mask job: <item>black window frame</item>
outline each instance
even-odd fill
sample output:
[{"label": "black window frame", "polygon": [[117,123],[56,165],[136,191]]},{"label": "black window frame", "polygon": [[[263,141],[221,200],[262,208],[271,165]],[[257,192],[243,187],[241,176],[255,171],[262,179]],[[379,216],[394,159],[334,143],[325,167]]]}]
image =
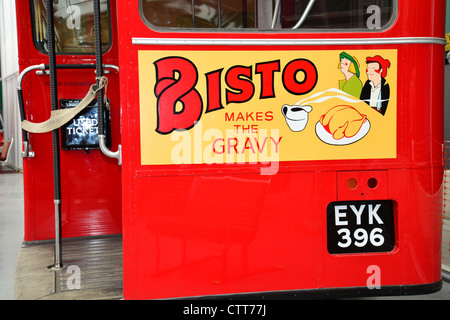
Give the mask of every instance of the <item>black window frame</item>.
[{"label": "black window frame", "polygon": [[143,23],[148,26],[151,30],[164,33],[211,33],[215,34],[228,33],[243,33],[247,34],[256,33],[254,34],[267,33],[303,34],[314,33],[382,33],[392,28],[395,24],[398,18],[399,9],[398,8],[398,0],[392,0],[392,7],[391,16],[387,23],[379,29],[359,28],[348,28],[344,29],[340,28],[302,28],[297,29],[281,28],[276,29],[240,28],[196,28],[188,27],[184,28],[178,27],[167,27],[157,26],[148,21],[144,14],[143,5],[143,0],[139,0],[139,14]]},{"label": "black window frame", "polygon": [[[36,17],[35,11],[35,7],[34,3],[38,0],[29,0],[30,15],[32,27],[32,38],[34,47],[42,54],[48,55],[48,51],[38,44],[36,37],[36,32],[35,28],[36,26],[35,15]],[[110,0],[106,0],[108,8],[108,22],[109,40],[108,44],[102,52],[104,54],[108,52],[112,47],[113,43],[112,32],[112,26],[111,7]],[[95,47],[92,52],[56,52],[56,55],[73,55],[94,56],[95,54]],[[94,0],[89,0],[92,1]]]}]

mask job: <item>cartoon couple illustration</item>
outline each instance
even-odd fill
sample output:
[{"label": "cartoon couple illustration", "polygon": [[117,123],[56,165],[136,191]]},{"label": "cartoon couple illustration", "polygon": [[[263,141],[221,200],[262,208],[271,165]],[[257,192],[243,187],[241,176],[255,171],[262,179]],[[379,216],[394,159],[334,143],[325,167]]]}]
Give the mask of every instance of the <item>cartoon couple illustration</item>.
[{"label": "cartoon couple illustration", "polygon": [[360,65],[358,60],[345,52],[340,53],[340,61],[338,67],[345,77],[345,79],[339,81],[339,89],[363,101],[383,115],[386,113],[390,96],[390,88],[386,80],[387,72],[391,65],[390,61],[378,55],[373,57],[367,57],[366,60],[367,67],[366,71],[368,79],[364,85],[364,87],[360,79]]}]

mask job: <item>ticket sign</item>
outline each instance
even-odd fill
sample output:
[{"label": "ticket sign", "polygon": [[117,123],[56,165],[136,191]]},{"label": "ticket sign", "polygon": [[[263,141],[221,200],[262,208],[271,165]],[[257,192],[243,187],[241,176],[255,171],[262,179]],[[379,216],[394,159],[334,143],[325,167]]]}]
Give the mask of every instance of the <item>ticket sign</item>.
[{"label": "ticket sign", "polygon": [[[86,150],[99,148],[98,129],[98,110],[97,101],[96,99],[89,104],[89,105],[70,121],[61,127],[61,144],[62,150]],[[106,137],[106,144],[108,148],[110,148],[111,142],[111,126],[109,112],[108,108],[104,108],[104,125]],[[60,109],[72,108],[76,107],[81,101],[81,99],[60,99]]]},{"label": "ticket sign", "polygon": [[138,52],[139,59],[140,124],[141,165],[251,163],[265,163],[272,161],[339,160],[352,159],[380,159],[397,158],[397,50],[251,51],[176,51],[143,50]]}]

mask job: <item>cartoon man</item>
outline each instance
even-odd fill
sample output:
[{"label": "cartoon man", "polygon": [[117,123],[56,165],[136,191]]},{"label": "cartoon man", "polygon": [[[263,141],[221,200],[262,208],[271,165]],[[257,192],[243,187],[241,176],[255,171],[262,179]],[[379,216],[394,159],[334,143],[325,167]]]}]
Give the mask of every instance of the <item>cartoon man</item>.
[{"label": "cartoon man", "polygon": [[383,115],[386,113],[390,97],[390,89],[389,85],[386,80],[387,72],[391,64],[389,60],[385,59],[378,55],[374,57],[367,57],[366,61],[367,65],[367,74],[368,80],[365,84],[362,90],[361,94],[360,99],[375,109]]},{"label": "cartoon man", "polygon": [[345,77],[345,79],[339,81],[339,89],[355,97],[359,98],[363,87],[361,80],[359,79],[360,75],[359,63],[356,58],[351,56],[345,52],[340,53],[340,62],[338,67]]}]

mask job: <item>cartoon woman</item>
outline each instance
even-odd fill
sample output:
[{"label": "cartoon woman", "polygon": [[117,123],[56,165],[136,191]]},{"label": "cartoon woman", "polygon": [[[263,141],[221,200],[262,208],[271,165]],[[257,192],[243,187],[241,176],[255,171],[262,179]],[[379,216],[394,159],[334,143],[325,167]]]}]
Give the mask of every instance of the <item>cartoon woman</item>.
[{"label": "cartoon woman", "polygon": [[355,97],[359,98],[363,87],[361,80],[359,79],[360,75],[359,63],[356,58],[351,56],[345,52],[340,53],[340,62],[337,68],[345,75],[345,79],[339,81],[339,89]]},{"label": "cartoon woman", "polygon": [[386,80],[387,72],[391,65],[390,61],[378,55],[374,57],[367,57],[366,61],[367,65],[367,75],[368,79],[363,88],[361,94],[360,99],[375,109],[383,115],[385,115],[389,101],[390,97],[390,89],[389,85]]}]

